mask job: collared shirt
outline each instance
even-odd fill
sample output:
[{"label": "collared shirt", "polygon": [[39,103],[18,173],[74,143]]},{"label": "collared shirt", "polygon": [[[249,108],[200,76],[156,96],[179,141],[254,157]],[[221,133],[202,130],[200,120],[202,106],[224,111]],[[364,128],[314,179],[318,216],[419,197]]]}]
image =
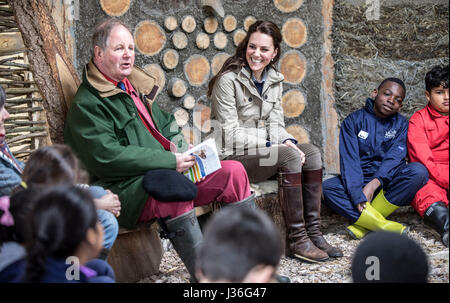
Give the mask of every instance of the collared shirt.
[{"label": "collared shirt", "polygon": [[257,80],[253,74],[252,75],[252,80],[254,83],[260,95],[262,94],[263,87],[267,77],[266,69],[264,69],[261,79],[261,81]]}]

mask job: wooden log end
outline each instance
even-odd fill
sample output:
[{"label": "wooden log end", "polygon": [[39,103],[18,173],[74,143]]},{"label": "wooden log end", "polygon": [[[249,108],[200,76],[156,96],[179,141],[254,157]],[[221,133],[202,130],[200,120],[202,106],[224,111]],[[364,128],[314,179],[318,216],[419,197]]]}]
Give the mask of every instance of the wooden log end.
[{"label": "wooden log end", "polygon": [[279,68],[280,72],[284,75],[285,82],[291,84],[299,84],[303,79],[306,73],[306,60],[303,55],[299,52],[295,50],[292,50],[285,53],[281,59],[279,64]]},{"label": "wooden log end", "polygon": [[293,48],[297,48],[304,44],[307,38],[307,34],[306,27],[302,20],[298,18],[289,18],[284,24],[282,28],[282,33],[283,41],[289,46]]},{"label": "wooden log end", "polygon": [[208,35],[204,33],[199,33],[196,38],[196,46],[200,49],[206,49],[208,48],[210,43],[210,39]]},{"label": "wooden log end", "polygon": [[253,16],[247,16],[244,20],[244,28],[247,33],[248,31],[250,26],[258,20]]},{"label": "wooden log end", "polygon": [[302,5],[303,1],[304,0],[274,0],[274,4],[281,12],[286,13],[294,12],[296,10]]},{"label": "wooden log end", "polygon": [[176,29],[178,27],[178,23],[177,19],[173,16],[167,16],[164,20],[164,26],[168,31],[172,31]]},{"label": "wooden log end", "polygon": [[197,25],[194,17],[190,15],[188,15],[184,17],[181,24],[181,28],[187,33],[191,33],[195,30],[196,26]]},{"label": "wooden log end", "polygon": [[216,18],[214,17],[207,17],[204,21],[204,29],[207,33],[211,34],[215,32],[217,32],[216,31],[218,27],[218,22]]},{"label": "wooden log end", "polygon": [[138,24],[136,27],[134,35],[135,40],[137,49],[144,55],[152,56],[159,53],[163,48],[166,42],[166,37],[163,31],[159,25],[155,21],[149,20],[145,20]]},{"label": "wooden log end", "polygon": [[282,105],[283,111],[285,116],[289,118],[293,118],[297,117],[302,114],[305,108],[305,99],[303,94],[298,90],[294,90],[287,91],[282,97]]},{"label": "wooden log end", "polygon": [[182,32],[178,31],[174,33],[172,37],[172,41],[175,47],[175,48],[180,50],[186,48],[188,44],[188,39],[186,35]]},{"label": "wooden log end", "polygon": [[235,30],[237,26],[237,22],[236,18],[232,15],[228,15],[224,18],[223,22],[223,26],[225,31],[227,32],[231,32]]},{"label": "wooden log end", "polygon": [[168,82],[168,94],[172,96],[178,98],[182,97],[186,93],[187,89],[187,87],[185,83],[182,79],[175,77]]},{"label": "wooden log end", "polygon": [[162,59],[163,67],[169,70],[173,70],[178,64],[179,60],[179,55],[177,51],[173,49],[167,49],[163,52]]},{"label": "wooden log end", "polygon": [[246,32],[243,30],[242,29],[238,29],[234,34],[233,36],[233,40],[234,44],[236,47],[244,40],[246,36]]},{"label": "wooden log end", "polygon": [[210,72],[210,67],[209,62],[205,56],[199,55],[193,55],[185,62],[184,66],[184,70],[186,77],[191,85],[196,86],[200,86],[204,84],[208,80]]},{"label": "wooden log end", "polygon": [[106,14],[113,17],[117,17],[121,16],[127,12],[130,6],[130,4],[131,0],[100,0],[100,3],[101,7]]},{"label": "wooden log end", "polygon": [[189,114],[185,109],[179,108],[175,110],[174,115],[175,118],[178,125],[179,126],[181,127],[187,124],[189,120]]},{"label": "wooden log end", "polygon": [[195,98],[191,95],[186,95],[183,100],[183,106],[184,108],[190,110],[188,109],[193,109],[195,106],[196,102]]}]

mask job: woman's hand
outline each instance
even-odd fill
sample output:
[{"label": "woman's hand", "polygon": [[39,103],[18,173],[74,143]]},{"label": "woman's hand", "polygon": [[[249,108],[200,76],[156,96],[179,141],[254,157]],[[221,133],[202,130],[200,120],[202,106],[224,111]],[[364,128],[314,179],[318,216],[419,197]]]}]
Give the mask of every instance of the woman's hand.
[{"label": "woman's hand", "polygon": [[108,194],[106,194],[100,198],[94,200],[95,205],[97,209],[101,209],[106,210],[110,212],[116,216],[116,217],[119,216],[121,208],[121,203],[117,195],[113,193],[109,190],[106,190]]},{"label": "woman's hand", "polygon": [[286,146],[293,148],[299,152],[301,159],[301,164],[303,165],[305,163],[306,159],[305,154],[298,148],[296,144],[295,144],[290,140],[286,140],[283,144]]}]

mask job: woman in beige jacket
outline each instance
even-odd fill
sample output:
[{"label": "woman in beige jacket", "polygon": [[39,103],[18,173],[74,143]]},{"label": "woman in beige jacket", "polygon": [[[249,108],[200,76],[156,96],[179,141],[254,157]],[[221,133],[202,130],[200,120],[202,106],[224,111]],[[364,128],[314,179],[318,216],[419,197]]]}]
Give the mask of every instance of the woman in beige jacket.
[{"label": "woman in beige jacket", "polygon": [[240,161],[246,169],[251,182],[259,182],[270,178],[278,174],[279,198],[286,224],[286,255],[311,262],[325,261],[331,257],[341,257],[343,252],[327,243],[320,230],[320,209],[322,186],[322,165],[320,151],[312,144],[299,144],[285,129],[283,110],[281,106],[283,75],[274,68],[280,56],[280,45],[282,38],[279,28],[273,23],[268,21],[257,21],[249,28],[246,38],[238,45],[235,55],[229,58],[209,84],[208,96],[212,104],[212,122],[214,127],[216,142],[222,159],[231,159]]}]

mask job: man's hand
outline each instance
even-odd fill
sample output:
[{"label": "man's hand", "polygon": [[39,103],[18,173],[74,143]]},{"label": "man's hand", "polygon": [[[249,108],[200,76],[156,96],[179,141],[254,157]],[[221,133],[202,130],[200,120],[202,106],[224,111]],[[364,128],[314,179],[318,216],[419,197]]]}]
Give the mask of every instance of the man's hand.
[{"label": "man's hand", "polygon": [[298,148],[296,144],[295,144],[290,140],[286,140],[283,144],[289,147],[293,148],[298,152],[299,152],[301,159],[301,164],[303,165],[305,163],[306,159],[305,154]]},{"label": "man's hand", "polygon": [[187,170],[195,164],[195,157],[190,155],[187,155],[179,153],[175,153],[176,159],[176,171],[180,172],[181,173]]},{"label": "man's hand", "polygon": [[364,186],[363,190],[362,190],[367,199],[367,202],[371,202],[373,198],[374,193],[378,188],[381,184],[381,182],[376,178],[372,180]]}]

